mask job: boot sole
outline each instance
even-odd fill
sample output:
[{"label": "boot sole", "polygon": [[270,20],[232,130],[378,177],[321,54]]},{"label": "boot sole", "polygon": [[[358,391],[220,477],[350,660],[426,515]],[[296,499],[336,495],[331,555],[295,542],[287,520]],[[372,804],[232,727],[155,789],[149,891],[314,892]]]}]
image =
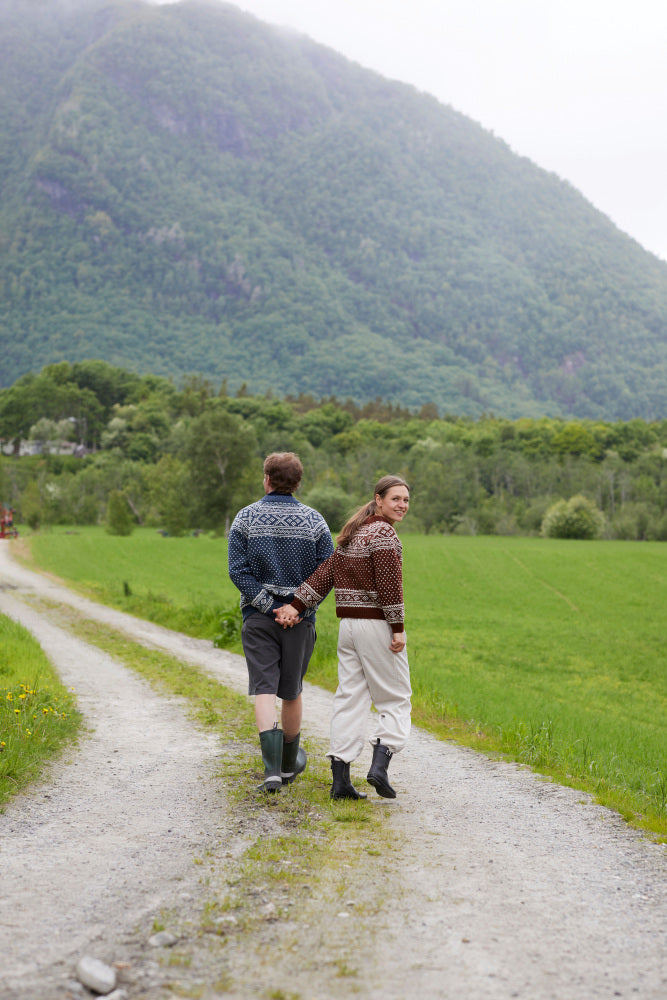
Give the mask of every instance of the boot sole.
[{"label": "boot sole", "polygon": [[380,796],[385,798],[392,799],[396,799],[396,792],[389,786],[385,784],[375,777],[368,777],[367,782],[374,787]]},{"label": "boot sole", "polygon": [[280,791],[282,787],[282,782],[279,778],[276,782],[276,779],[272,779],[269,781],[265,781],[259,785],[257,790],[266,792],[271,793],[275,793]]}]

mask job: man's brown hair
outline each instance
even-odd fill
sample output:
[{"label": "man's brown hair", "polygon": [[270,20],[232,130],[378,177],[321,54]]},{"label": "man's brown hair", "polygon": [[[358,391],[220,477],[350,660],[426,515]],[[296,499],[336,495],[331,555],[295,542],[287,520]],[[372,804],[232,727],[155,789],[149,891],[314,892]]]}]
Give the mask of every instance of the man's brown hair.
[{"label": "man's brown hair", "polygon": [[282,494],[292,494],[300,484],[303,474],[303,466],[297,455],[291,452],[271,453],[265,460],[263,469],[264,475],[268,476],[273,491]]}]

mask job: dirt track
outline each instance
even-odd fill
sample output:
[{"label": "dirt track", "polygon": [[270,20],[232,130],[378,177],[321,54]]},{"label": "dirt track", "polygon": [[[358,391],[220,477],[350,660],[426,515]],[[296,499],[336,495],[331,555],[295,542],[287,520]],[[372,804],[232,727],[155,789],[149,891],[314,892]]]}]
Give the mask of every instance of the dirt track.
[{"label": "dirt track", "polygon": [[[491,761],[414,729],[408,749],[391,763],[398,800],[371,799],[394,835],[395,850],[333,875],[343,883],[303,904],[287,923],[268,921],[261,934],[218,957],[187,932],[188,918],[201,905],[201,872],[192,859],[210,852],[221,870],[273,821],[269,810],[259,808],[251,822],[238,823],[216,771],[216,762],[227,749],[195,726],[176,699],[161,698],[119,664],[52,623],[52,617],[24,602],[37,594],[121,629],[138,641],[194,663],[237,691],[246,691],[243,659],[96,604],[10,562],[8,542],[0,542],[0,609],[32,630],[68,684],[74,687],[91,732],[54,768],[51,781],[12,803],[0,818],[2,1000],[66,998],[77,958],[86,952],[127,967],[126,996],[154,999],[179,996],[165,985],[175,977],[146,945],[154,916],[166,908],[182,914],[180,946],[190,950],[191,965],[178,971],[180,985],[203,997],[406,998],[592,1000],[617,996],[661,1000],[667,995],[667,859],[665,848],[647,842],[612,813],[591,803],[585,795],[544,781],[517,766]],[[303,734],[313,748],[325,748],[331,695],[308,686]],[[257,886],[258,905],[271,907],[270,891]],[[224,958],[226,980],[217,967]]]}]

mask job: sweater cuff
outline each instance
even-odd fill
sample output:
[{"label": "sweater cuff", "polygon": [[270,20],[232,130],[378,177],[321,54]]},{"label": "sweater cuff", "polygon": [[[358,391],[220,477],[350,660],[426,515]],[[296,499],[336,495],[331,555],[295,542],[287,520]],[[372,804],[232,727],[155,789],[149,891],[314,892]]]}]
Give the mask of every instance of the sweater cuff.
[{"label": "sweater cuff", "polygon": [[392,623],[391,626],[392,633],[400,633],[405,631],[404,621],[399,623]]},{"label": "sweater cuff", "polygon": [[308,609],[306,605],[299,599],[295,597],[291,602],[292,606],[295,607],[299,614],[303,614]]}]

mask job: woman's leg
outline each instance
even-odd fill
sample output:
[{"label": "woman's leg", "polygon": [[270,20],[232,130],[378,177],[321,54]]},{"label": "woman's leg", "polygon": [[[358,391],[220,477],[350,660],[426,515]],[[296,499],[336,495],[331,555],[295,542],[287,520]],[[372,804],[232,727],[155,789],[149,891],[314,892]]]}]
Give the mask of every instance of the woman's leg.
[{"label": "woman's leg", "polygon": [[338,686],[334,697],[333,712],[331,722],[329,756],[338,758],[348,763],[357,759],[363,750],[366,734],[371,697],[355,642],[355,628],[359,620],[342,618],[340,622],[338,642]]},{"label": "woman's leg", "polygon": [[411,689],[409,668],[406,650],[395,654],[388,648],[391,641],[391,630],[384,621],[358,619],[356,634],[356,648],[361,661],[365,680],[377,713],[372,743],[379,741],[393,753],[401,752],[407,741],[411,725]]}]

